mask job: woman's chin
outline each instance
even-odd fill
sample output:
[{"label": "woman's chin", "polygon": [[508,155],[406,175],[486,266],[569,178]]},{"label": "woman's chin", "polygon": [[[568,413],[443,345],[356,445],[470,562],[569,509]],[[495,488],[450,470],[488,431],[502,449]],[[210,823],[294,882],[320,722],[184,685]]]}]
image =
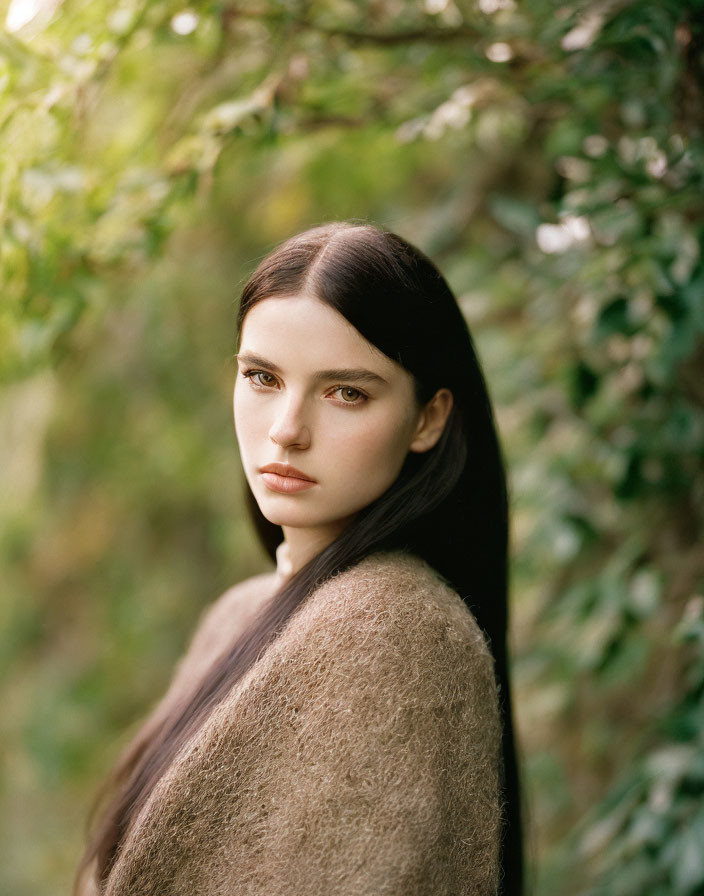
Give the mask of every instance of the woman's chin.
[{"label": "woman's chin", "polygon": [[280,502],[273,501],[269,499],[258,501],[259,508],[263,516],[271,523],[275,525],[299,528],[315,525],[316,521],[310,515],[291,508],[280,507]]}]

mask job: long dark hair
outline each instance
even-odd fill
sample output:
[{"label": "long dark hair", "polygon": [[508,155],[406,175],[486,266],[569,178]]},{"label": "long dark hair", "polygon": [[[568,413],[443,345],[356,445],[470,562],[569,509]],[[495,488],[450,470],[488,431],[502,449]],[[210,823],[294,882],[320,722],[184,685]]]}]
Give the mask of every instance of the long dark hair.
[{"label": "long dark hair", "polygon": [[[426,404],[439,388],[446,387],[453,393],[453,406],[438,444],[425,453],[409,452],[398,477],[386,492],[361,511],[340,535],[279,588],[248,628],[169,715],[146,724],[126,750],[99,796],[111,789],[114,794],[100,817],[76,876],[93,863],[100,882],[107,878],[126,830],[180,746],[197,731],[217,703],[224,698],[314,588],[329,577],[352,566],[374,551],[401,549],[425,559],[456,589],[485,633],[493,653],[503,721],[503,779],[504,820],[501,849],[502,895],[517,896],[523,892],[523,863],[519,783],[514,742],[507,658],[507,594],[508,502],[504,468],[487,388],[468,329],[451,289],[435,266],[423,253],[396,234],[368,223],[335,222],[312,228],[287,240],[264,258],[244,286],[238,313],[238,341],[247,312],[260,300],[306,293],[323,301],[339,312],[370,342],[413,375],[418,406]],[[247,483],[244,496],[256,530],[272,560],[283,537],[282,528],[264,518]]]}]

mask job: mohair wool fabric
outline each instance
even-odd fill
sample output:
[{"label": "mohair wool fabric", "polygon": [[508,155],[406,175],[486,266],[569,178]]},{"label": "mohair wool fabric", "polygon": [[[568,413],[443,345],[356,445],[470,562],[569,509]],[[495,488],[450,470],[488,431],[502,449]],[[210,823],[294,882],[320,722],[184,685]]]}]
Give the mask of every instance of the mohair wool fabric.
[{"label": "mohair wool fabric", "polygon": [[[501,731],[492,657],[476,621],[457,593],[424,561],[405,551],[376,552],[315,589],[194,737],[182,747],[130,827],[103,891],[108,896],[441,896],[498,893],[500,817],[499,780]],[[184,687],[190,688],[220,652],[225,650],[283,579],[281,569],[238,583],[207,608],[167,692],[141,730],[151,731]],[[93,881],[81,893],[99,893]]]}]

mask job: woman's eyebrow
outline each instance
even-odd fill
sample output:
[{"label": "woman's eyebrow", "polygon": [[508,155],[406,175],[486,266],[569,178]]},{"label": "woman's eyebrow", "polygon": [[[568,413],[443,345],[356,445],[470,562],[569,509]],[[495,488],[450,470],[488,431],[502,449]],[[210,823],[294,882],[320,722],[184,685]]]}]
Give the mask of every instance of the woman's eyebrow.
[{"label": "woman's eyebrow", "polygon": [[[339,368],[317,371],[313,376],[314,381],[337,380],[351,380],[371,382],[388,385],[387,381],[379,375],[369,370],[362,368]],[[282,374],[281,370],[276,364],[261,357],[250,353],[240,353],[235,355],[236,359],[246,364],[258,365],[267,368],[277,374]]]}]

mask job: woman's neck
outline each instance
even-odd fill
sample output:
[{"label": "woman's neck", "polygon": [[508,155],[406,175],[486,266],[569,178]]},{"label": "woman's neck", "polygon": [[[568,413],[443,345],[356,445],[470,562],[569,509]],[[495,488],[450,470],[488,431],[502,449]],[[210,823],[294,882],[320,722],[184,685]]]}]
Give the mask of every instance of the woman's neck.
[{"label": "woman's neck", "polygon": [[313,558],[332,542],[347,526],[350,520],[344,520],[323,528],[307,528],[283,527],[284,540],[277,549],[276,553],[277,571],[286,578],[295,574]]}]

